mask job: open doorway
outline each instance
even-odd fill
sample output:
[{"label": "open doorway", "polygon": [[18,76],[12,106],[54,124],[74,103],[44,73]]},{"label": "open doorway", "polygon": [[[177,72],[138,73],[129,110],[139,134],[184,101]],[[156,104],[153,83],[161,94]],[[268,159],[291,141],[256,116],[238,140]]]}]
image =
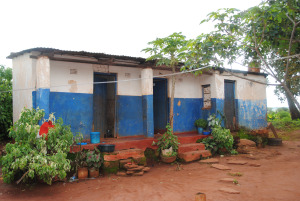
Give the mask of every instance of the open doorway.
[{"label": "open doorway", "polygon": [[[116,88],[116,83],[102,83],[100,84],[94,84],[93,99],[93,131],[100,132],[101,138],[111,138],[115,137],[115,114]],[[99,82],[116,81],[116,74],[110,74],[94,73],[94,82]]]},{"label": "open doorway", "polygon": [[168,120],[168,104],[167,85],[167,79],[165,79],[157,78],[153,80],[153,106],[154,126],[154,134],[163,133],[166,131],[166,127]]}]

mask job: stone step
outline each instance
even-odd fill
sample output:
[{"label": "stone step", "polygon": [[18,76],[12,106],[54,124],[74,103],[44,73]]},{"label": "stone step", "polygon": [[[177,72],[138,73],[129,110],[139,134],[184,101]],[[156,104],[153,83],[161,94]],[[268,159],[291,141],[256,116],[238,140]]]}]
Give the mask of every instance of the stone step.
[{"label": "stone step", "polygon": [[205,145],[201,143],[190,143],[188,144],[180,144],[178,147],[178,153],[183,153],[193,151],[205,150]]},{"label": "stone step", "polygon": [[106,161],[113,161],[125,159],[132,158],[141,158],[145,157],[144,155],[144,151],[140,149],[125,149],[127,150],[122,150],[113,152],[111,153],[106,153],[103,157],[105,162]]},{"label": "stone step", "polygon": [[194,161],[199,160],[202,158],[210,157],[211,155],[210,151],[206,150],[200,150],[196,151],[191,151],[177,154],[179,158],[184,160],[186,162],[190,162]]}]

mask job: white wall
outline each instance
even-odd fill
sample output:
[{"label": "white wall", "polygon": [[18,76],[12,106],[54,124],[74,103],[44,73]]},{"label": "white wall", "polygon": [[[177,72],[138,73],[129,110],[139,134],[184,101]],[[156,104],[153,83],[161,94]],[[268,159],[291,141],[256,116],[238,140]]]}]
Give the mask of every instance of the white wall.
[{"label": "white wall", "polygon": [[[32,108],[32,91],[35,91],[36,79],[35,72],[36,74],[36,60],[30,58],[31,53],[27,53],[20,56],[16,57],[12,60],[13,72],[13,120],[14,122],[18,120],[21,112],[24,107],[28,108]],[[28,89],[26,90],[18,90],[20,89]]]},{"label": "white wall", "polygon": [[[66,62],[50,60],[50,80],[51,84],[50,91],[53,92],[60,92],[83,93],[87,93],[92,94],[93,92],[93,68],[92,64],[78,63],[70,62]],[[71,70],[72,72],[77,71],[76,74],[71,74]]]},{"label": "white wall", "polygon": [[[235,97],[236,99],[249,100],[262,100],[266,99],[266,85],[261,84],[253,82],[240,78],[231,75],[225,72],[221,75],[217,70],[215,76],[216,82],[216,86],[217,96],[215,97],[219,98],[224,99],[224,81],[225,79],[230,80],[234,80],[236,81],[235,90]],[[251,74],[248,74],[244,77],[266,83],[266,78],[263,76],[259,76]],[[241,73],[237,74],[240,76],[245,76]]]}]

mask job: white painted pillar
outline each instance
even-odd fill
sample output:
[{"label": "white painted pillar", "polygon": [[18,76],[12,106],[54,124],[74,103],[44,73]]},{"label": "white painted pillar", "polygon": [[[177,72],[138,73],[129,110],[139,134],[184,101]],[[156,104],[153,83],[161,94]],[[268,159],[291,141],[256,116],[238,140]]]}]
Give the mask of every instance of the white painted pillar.
[{"label": "white painted pillar", "polygon": [[153,109],[153,72],[152,68],[146,68],[142,70],[141,75],[142,81],[141,79],[142,93],[142,98],[143,116],[143,130],[145,137],[152,138],[154,137],[154,128]]},{"label": "white painted pillar", "polygon": [[49,114],[50,110],[49,106],[50,90],[50,59],[46,56],[42,56],[37,59],[36,66],[36,78],[37,82],[36,89],[37,87],[36,96],[36,108],[39,107],[39,109],[43,109],[45,111],[45,115],[44,118],[47,119],[49,118]]}]

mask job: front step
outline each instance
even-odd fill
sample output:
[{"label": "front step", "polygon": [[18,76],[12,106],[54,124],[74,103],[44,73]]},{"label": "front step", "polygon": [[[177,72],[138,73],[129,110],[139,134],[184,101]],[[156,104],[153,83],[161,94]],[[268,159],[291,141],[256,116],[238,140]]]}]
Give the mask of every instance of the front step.
[{"label": "front step", "polygon": [[180,144],[178,147],[178,152],[179,154],[182,153],[193,151],[205,150],[205,145],[202,143],[192,143],[188,144]]},{"label": "front step", "polygon": [[186,162],[190,162],[194,161],[199,160],[202,158],[206,158],[211,156],[211,155],[210,151],[206,150],[200,150],[196,151],[191,151],[177,154],[179,158],[184,160]]}]

